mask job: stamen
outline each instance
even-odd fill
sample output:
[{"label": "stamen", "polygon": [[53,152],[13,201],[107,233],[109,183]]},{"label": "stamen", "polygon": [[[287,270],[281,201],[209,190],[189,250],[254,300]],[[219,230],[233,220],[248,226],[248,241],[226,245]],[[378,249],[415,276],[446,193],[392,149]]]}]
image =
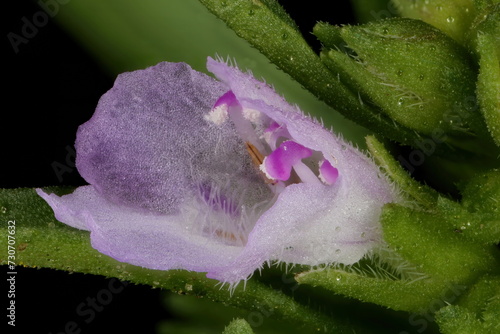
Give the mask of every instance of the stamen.
[{"label": "stamen", "polygon": [[225,105],[228,107],[234,106],[235,105],[239,105],[239,104],[236,97],[232,91],[230,90],[224,94],[218,99],[214,105],[214,108],[219,107],[217,106]]},{"label": "stamen", "polygon": [[229,117],[228,113],[230,107],[239,104],[233,92],[232,91],[228,91],[219,98],[214,105],[214,106],[210,112],[204,116],[204,119],[213,123],[217,125],[220,125],[226,122]]},{"label": "stamen", "polygon": [[[265,131],[258,136],[256,128],[260,127],[263,121],[261,111],[242,107],[232,91],[228,91],[218,99],[210,113],[206,115],[205,119],[217,125],[222,124],[230,119],[245,144],[247,150],[254,164],[260,168],[265,182],[272,185],[275,192],[293,182],[290,178],[293,169],[301,182],[323,184],[332,185],[338,177],[338,170],[331,165],[327,160],[322,160],[319,164],[319,175],[317,175],[305,164],[301,160],[312,156],[313,151],[293,141],[286,127],[272,120]],[[215,207],[219,206],[224,211],[230,212],[234,210],[231,203],[226,203],[222,197],[208,200]],[[271,155],[265,156],[270,149]],[[316,161],[316,158],[311,158]]]},{"label": "stamen", "polygon": [[227,105],[219,105],[221,106],[214,107],[208,114],[204,115],[204,119],[216,125],[220,125],[224,123],[228,120],[229,116],[228,115],[228,109]]},{"label": "stamen", "polygon": [[[258,168],[261,166],[265,158],[255,147],[255,146],[248,142],[246,142],[245,145],[254,165]],[[277,181],[272,179],[267,178],[266,175],[259,170],[259,171],[264,179],[265,183],[274,185],[278,182]]]},{"label": "stamen", "polygon": [[332,185],[336,180],[338,177],[338,169],[332,166],[328,160],[324,160],[320,163],[319,172],[319,177],[321,181],[328,185]]},{"label": "stamen", "polygon": [[253,123],[257,123],[260,122],[262,115],[263,114],[259,111],[254,109],[247,108],[243,108],[242,111],[242,113],[245,119],[246,119]]},{"label": "stamen", "polygon": [[255,164],[253,165],[259,166],[263,163],[264,157],[255,147],[255,146],[248,142],[245,143],[248,152],[251,157],[252,161]]},{"label": "stamen", "polygon": [[261,166],[261,170],[265,173],[268,178],[283,181],[287,181],[290,177],[292,168],[304,158],[310,157],[312,154],[311,150],[293,141],[285,141],[275,150],[268,156],[264,160]]},{"label": "stamen", "polygon": [[209,121],[217,125],[223,124],[229,118],[230,118],[235,127],[236,130],[244,141],[250,143],[258,150],[262,152],[266,152],[265,148],[258,137],[252,124],[252,121],[259,121],[261,113],[258,110],[243,108],[232,91],[228,91],[217,100],[212,109],[204,118]]}]

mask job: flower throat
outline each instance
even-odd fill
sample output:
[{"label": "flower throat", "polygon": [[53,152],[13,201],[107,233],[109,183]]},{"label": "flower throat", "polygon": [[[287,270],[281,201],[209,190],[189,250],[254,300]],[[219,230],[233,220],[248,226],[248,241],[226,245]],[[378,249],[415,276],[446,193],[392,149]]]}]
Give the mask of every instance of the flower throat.
[{"label": "flower throat", "polygon": [[284,125],[277,122],[258,110],[246,108],[241,105],[232,91],[228,91],[218,99],[211,111],[205,116],[206,120],[218,125],[222,124],[229,120],[233,123],[236,130],[244,142],[252,161],[265,181],[275,193],[280,193],[287,186],[294,183],[305,183],[330,185],[334,184],[338,177],[338,170],[320,152],[312,150],[300,144],[294,140]]}]

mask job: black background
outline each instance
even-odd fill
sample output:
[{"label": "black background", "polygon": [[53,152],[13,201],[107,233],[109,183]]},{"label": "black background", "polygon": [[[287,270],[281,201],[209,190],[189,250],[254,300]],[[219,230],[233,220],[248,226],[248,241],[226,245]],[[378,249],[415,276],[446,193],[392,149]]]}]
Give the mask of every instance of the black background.
[{"label": "black background", "polygon": [[[76,186],[86,184],[75,168],[71,167],[74,158],[72,152],[77,127],[91,117],[99,97],[112,86],[113,81],[88,53],[52,21],[40,29],[34,38],[30,39],[29,43],[20,45],[18,54],[14,52],[6,36],[10,32],[20,33],[23,17],[30,18],[40,10],[35,1],[7,1],[2,12],[4,25],[3,98],[3,113],[0,126],[2,148],[0,174],[0,188],[37,187],[53,185],[67,185]],[[128,332],[139,327],[141,333],[154,333],[155,323],[171,316],[161,303],[161,292],[146,286],[137,286],[130,284],[88,325],[75,313],[79,304],[108,286],[109,280],[99,276],[72,274],[46,269],[34,269],[18,268],[16,287],[16,331],[26,333],[61,333],[68,321],[75,320],[81,325],[82,333]],[[292,17],[304,31],[304,36],[316,50],[320,47],[310,32],[316,21],[327,21],[338,24],[354,22],[348,2],[310,1],[302,2],[281,1]],[[54,164],[68,168],[64,174],[58,176],[53,167]]]}]

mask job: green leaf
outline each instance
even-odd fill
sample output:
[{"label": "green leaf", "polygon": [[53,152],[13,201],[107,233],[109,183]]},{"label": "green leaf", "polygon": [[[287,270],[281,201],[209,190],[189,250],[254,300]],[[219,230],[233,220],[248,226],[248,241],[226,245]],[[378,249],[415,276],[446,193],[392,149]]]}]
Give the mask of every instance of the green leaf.
[{"label": "green leaf", "polygon": [[253,334],[252,328],[250,326],[244,319],[235,319],[227,326],[223,332],[223,334]]},{"label": "green leaf", "polygon": [[443,306],[445,305],[444,300],[449,301],[457,298],[462,292],[464,287],[460,285],[455,285],[437,284],[429,279],[423,279],[415,282],[396,279],[391,280],[384,278],[369,277],[353,272],[337,269],[327,269],[316,271],[310,271],[298,274],[296,277],[297,283],[310,285],[314,287],[321,287],[334,292],[364,301],[388,307],[394,310],[399,310],[420,313],[428,313],[431,303],[436,300]]},{"label": "green leaf", "polygon": [[[16,264],[28,267],[40,267],[114,277],[138,284],[146,284],[156,288],[161,288],[183,294],[192,295],[253,311],[264,317],[273,317],[277,319],[286,319],[299,327],[326,328],[333,330],[346,330],[350,328],[344,319],[326,316],[298,303],[292,298],[254,279],[250,279],[244,284],[239,284],[232,293],[227,287],[221,287],[218,281],[206,278],[204,273],[189,272],[180,270],[161,271],[148,269],[119,262],[100,253],[91,247],[89,233],[72,228],[55,220],[51,208],[31,189],[1,189],[0,194],[0,214],[5,222],[12,221],[15,227],[16,253]],[[59,194],[69,189],[49,189]],[[8,264],[7,258],[2,258],[0,265]]]},{"label": "green leaf", "polygon": [[395,16],[398,14],[397,8],[393,4],[392,2],[385,0],[351,0],[352,5],[358,22],[361,23],[365,23],[371,21],[385,19]]},{"label": "green leaf", "polygon": [[403,193],[409,201],[415,201],[418,205],[430,209],[435,207],[439,194],[431,188],[418,182],[410,176],[386,149],[382,143],[377,140],[375,136],[367,136],[366,138],[367,146],[375,161]]}]

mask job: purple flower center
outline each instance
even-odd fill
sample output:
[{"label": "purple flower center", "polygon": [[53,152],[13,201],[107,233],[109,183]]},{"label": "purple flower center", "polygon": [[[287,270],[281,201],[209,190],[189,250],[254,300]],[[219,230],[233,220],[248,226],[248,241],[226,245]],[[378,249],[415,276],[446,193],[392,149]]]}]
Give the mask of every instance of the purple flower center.
[{"label": "purple flower center", "polygon": [[306,147],[294,140],[284,125],[277,122],[260,111],[243,107],[232,91],[228,91],[218,99],[211,111],[204,118],[215,124],[221,124],[229,120],[234,124],[236,130],[246,145],[252,160],[262,173],[266,183],[270,184],[275,193],[279,193],[289,184],[302,182],[306,183],[332,185],[338,177],[338,170],[319,152]]}]

